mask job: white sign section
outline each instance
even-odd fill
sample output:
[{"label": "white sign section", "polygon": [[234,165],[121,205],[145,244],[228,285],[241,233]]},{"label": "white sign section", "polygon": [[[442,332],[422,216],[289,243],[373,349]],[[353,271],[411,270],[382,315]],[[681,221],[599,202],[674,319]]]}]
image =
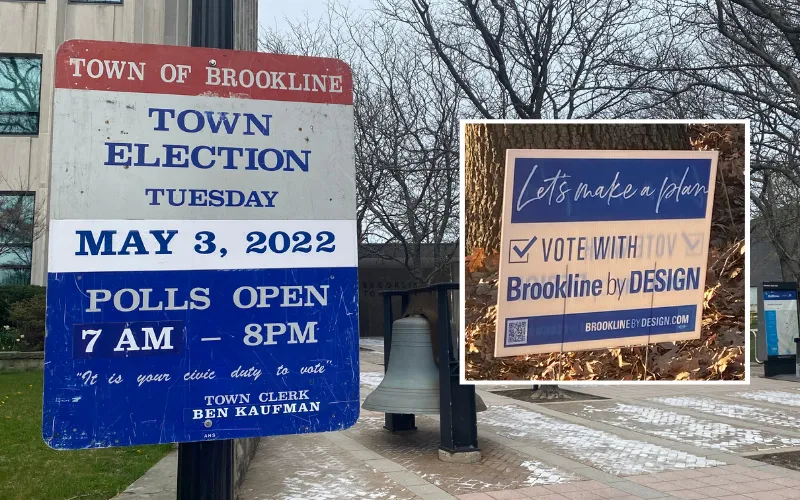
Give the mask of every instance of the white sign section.
[{"label": "white sign section", "polygon": [[508,150],[503,205],[497,329],[495,355],[499,357],[539,353],[582,350],[700,338],[701,323],[717,157],[717,152],[655,151]]},{"label": "white sign section", "polygon": [[800,336],[800,330],[798,324],[797,292],[793,290],[763,290],[764,319],[766,330],[765,334],[768,356],[778,356],[795,355],[796,345],[794,339]]},{"label": "white sign section", "polygon": [[50,210],[43,436],[49,446],[68,449],[228,439],[339,430],[353,425],[359,415],[356,197],[351,72],[340,60],[209,49],[72,40],[61,45],[56,56]]}]

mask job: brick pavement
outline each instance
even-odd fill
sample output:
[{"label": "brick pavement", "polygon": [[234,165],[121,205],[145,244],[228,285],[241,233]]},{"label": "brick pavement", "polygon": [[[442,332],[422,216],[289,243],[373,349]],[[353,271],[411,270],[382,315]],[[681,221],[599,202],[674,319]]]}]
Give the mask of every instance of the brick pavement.
[{"label": "brick pavement", "polygon": [[740,427],[708,418],[700,418],[680,413],[676,410],[666,409],[640,404],[628,404],[610,401],[582,403],[566,403],[558,406],[557,410],[590,419],[652,435],[663,437],[695,445],[700,447],[730,452],[742,452],[768,450],[776,450],[800,445],[800,438],[759,429]]},{"label": "brick pavement", "polygon": [[479,425],[511,439],[543,450],[547,450],[613,475],[629,475],[678,469],[719,466],[726,463],[672,448],[651,443],[644,439],[631,439],[618,434],[548,416],[542,413],[528,410],[516,405],[491,406],[478,417]]},{"label": "brick pavement", "polygon": [[756,391],[743,391],[731,394],[730,396],[734,397],[766,402],[774,404],[785,405],[789,406],[800,407],[800,393],[787,391],[761,390]]},{"label": "brick pavement", "polygon": [[[710,469],[656,473],[633,477],[631,481],[655,491],[658,496],[650,498],[684,499],[688,500],[713,498],[741,500],[775,500],[787,498],[800,498],[798,491],[799,482],[795,479],[791,479],[738,466],[723,466]],[[597,481],[582,481],[561,485],[550,485],[503,492],[493,492],[465,495],[458,498],[465,500],[480,500],[532,498],[552,500],[585,500],[602,499],[627,500],[644,498],[611,485]]]},{"label": "brick pavement", "polygon": [[[480,389],[480,393],[490,410],[479,414],[479,443],[483,458],[476,464],[460,465],[438,461],[438,422],[436,417],[417,416],[418,432],[394,436],[382,429],[383,415],[363,410],[357,425],[343,432],[263,439],[241,491],[241,499],[412,499],[460,498],[466,500],[537,498],[548,500],[719,498],[744,500],[800,498],[800,473],[750,460],[744,455],[758,449],[783,449],[800,441],[800,429],[786,424],[800,422],[800,409],[784,393],[800,396],[800,384],[754,377],[752,386],[618,386],[570,387],[578,391],[611,398],[612,400],[541,405],[517,401]],[[380,382],[383,370],[379,342],[362,349],[362,398]]]},{"label": "brick pavement", "polygon": [[521,488],[534,485],[563,483],[577,479],[573,474],[530,458],[494,442],[485,440],[480,444],[482,460],[475,464],[460,464],[444,462],[438,459],[439,423],[429,418],[417,418],[418,431],[404,435],[393,435],[381,431],[384,423],[384,414],[363,411],[357,425],[343,433],[358,443],[403,467],[454,496],[479,491],[490,491]]},{"label": "brick pavement", "polygon": [[679,397],[662,397],[648,398],[647,401],[662,405],[704,413],[727,418],[740,420],[744,422],[759,422],[774,428],[800,429],[800,416],[793,416],[783,411],[746,404],[724,401],[710,397]]},{"label": "brick pavement", "polygon": [[387,479],[384,475],[365,463],[365,459],[379,457],[370,453],[362,455],[350,453],[324,436],[316,435],[299,435],[295,436],[282,436],[263,440],[252,462],[244,484],[240,491],[240,498],[257,500],[278,499],[294,500],[313,499],[336,500],[344,498],[367,498],[372,499],[387,498],[400,500],[418,498],[415,494]]}]

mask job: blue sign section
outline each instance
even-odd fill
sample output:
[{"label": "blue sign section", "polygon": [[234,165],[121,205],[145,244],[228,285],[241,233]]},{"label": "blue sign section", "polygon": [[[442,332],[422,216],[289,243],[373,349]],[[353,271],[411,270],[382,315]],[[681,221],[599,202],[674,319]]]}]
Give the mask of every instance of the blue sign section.
[{"label": "blue sign section", "polygon": [[792,290],[787,290],[783,291],[763,291],[763,298],[766,300],[797,300],[797,292]]},{"label": "blue sign section", "polygon": [[511,223],[584,222],[645,220],[699,219],[706,218],[711,166],[711,159],[573,158],[517,158],[515,162],[512,200]]},{"label": "blue sign section", "polygon": [[680,333],[690,331],[694,329],[698,311],[698,305],[687,305],[641,309],[597,312],[512,318],[506,320],[505,347],[543,345],[631,337]]},{"label": "blue sign section", "polygon": [[48,445],[58,450],[226,439],[340,430],[353,425],[359,416],[357,268],[339,268],[179,271],[92,272],[48,274],[47,327],[43,437]]},{"label": "blue sign section", "polygon": [[771,356],[775,356],[779,355],[779,347],[777,323],[777,311],[773,310],[764,311],[766,332],[767,353]]}]

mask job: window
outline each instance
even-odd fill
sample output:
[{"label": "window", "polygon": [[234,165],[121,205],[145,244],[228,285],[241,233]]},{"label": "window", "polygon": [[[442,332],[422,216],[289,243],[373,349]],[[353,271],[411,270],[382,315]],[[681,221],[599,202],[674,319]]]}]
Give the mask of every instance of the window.
[{"label": "window", "polygon": [[41,55],[16,55],[0,54],[0,134],[21,135],[38,135],[39,129],[40,88],[42,64]]},{"label": "window", "polygon": [[122,4],[124,0],[69,0],[70,3],[76,3],[97,4]]},{"label": "window", "polygon": [[32,256],[32,245],[36,231],[35,200],[34,193],[24,192],[0,192],[0,285],[17,284],[29,284],[30,280]]}]

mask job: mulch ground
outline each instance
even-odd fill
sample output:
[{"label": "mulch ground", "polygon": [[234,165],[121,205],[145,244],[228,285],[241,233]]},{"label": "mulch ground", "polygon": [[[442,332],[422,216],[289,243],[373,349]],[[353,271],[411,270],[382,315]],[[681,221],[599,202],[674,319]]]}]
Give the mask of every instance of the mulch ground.
[{"label": "mulch ground", "polygon": [[746,457],[752,460],[757,460],[772,465],[792,470],[800,471],[800,451],[795,451],[793,452],[774,453],[758,456],[752,456]]}]

